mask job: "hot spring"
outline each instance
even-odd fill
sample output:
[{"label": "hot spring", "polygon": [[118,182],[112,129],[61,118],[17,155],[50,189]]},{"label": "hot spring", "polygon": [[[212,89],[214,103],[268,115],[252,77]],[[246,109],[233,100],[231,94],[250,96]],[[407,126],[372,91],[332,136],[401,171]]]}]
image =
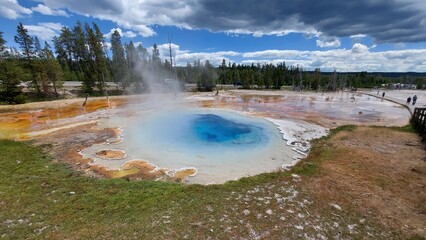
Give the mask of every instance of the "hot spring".
[{"label": "hot spring", "polygon": [[151,111],[143,111],[131,117],[120,118],[109,120],[119,123],[124,123],[122,135],[124,141],[118,144],[108,146],[107,149],[123,149],[127,154],[124,159],[111,161],[97,158],[94,153],[106,147],[101,145],[94,145],[82,153],[95,159],[95,163],[113,169],[118,169],[127,161],[134,159],[141,159],[159,167],[174,170],[185,168],[197,168],[197,176],[187,178],[189,183],[199,183],[203,184],[216,183],[222,183],[226,181],[276,170],[283,164],[289,164],[293,161],[292,156],[297,155],[288,146],[276,126],[265,119],[245,116],[231,111],[196,109],[188,109],[184,110],[172,110],[159,112]]}]

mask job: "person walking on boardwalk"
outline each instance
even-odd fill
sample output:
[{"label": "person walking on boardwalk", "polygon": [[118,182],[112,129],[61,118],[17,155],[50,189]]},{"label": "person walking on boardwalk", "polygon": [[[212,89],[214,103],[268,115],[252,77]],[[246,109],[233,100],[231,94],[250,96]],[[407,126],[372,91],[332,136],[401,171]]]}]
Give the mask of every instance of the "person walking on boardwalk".
[{"label": "person walking on boardwalk", "polygon": [[406,104],[409,105],[411,101],[411,97],[408,97],[407,100]]},{"label": "person walking on boardwalk", "polygon": [[417,98],[417,96],[415,94],[413,97],[413,105],[415,105]]},{"label": "person walking on boardwalk", "polygon": [[385,92],[382,93],[382,98],[384,98],[385,94]]}]

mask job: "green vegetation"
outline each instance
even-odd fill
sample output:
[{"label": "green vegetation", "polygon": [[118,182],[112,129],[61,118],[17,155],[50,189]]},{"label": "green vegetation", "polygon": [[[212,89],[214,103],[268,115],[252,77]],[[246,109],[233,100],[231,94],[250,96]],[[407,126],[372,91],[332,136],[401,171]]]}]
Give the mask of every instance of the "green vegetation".
[{"label": "green vegetation", "polygon": [[[235,181],[231,181],[223,185],[213,185],[207,186],[148,181],[137,181],[131,182],[121,179],[99,179],[82,176],[64,164],[52,163],[51,158],[42,153],[40,147],[34,147],[27,143],[4,140],[0,142],[0,162],[2,166],[0,170],[0,235],[8,239],[41,238],[93,239],[118,238],[148,238],[155,239],[187,237],[191,239],[212,237],[216,238],[243,237],[250,237],[254,230],[270,232],[271,236],[292,238],[306,234],[316,235],[318,231],[311,227],[302,230],[292,227],[299,222],[290,210],[291,204],[282,209],[279,201],[285,201],[286,197],[293,199],[290,203],[300,201],[306,203],[308,196],[301,194],[294,196],[296,186],[291,185],[292,180],[291,172],[279,172],[264,174]],[[346,227],[347,223],[354,222],[358,216],[352,213],[339,212],[340,217],[337,219],[316,205],[304,209],[311,215],[307,215],[303,221],[318,221],[319,213],[323,219],[318,224],[323,224],[322,234],[331,237],[335,235],[351,236]],[[258,199],[268,196],[279,199],[270,203],[265,197],[266,204],[259,205]],[[362,236],[366,234],[367,229],[359,228],[356,236]],[[334,226],[327,221],[339,222],[341,226],[335,229],[327,229]],[[301,171],[297,167],[294,173],[311,174],[312,170]],[[380,236],[380,227],[376,233],[370,227],[368,231]],[[267,211],[275,213],[268,218]],[[251,214],[243,213],[250,208]],[[273,229],[273,225],[281,226],[277,229]],[[265,217],[259,218],[260,214]]]}]

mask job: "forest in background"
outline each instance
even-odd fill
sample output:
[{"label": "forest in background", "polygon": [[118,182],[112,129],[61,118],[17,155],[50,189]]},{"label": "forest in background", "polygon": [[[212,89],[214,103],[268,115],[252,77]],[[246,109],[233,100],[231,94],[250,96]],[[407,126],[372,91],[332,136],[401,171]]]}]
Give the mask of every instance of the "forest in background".
[{"label": "forest in background", "polygon": [[[218,85],[231,85],[246,89],[280,89],[286,86],[293,90],[334,91],[350,88],[399,87],[422,89],[426,87],[426,74],[418,73],[377,73],[357,72],[353,73],[329,72],[323,72],[318,68],[313,71],[305,71],[302,66],[288,66],[283,62],[279,64],[261,64],[241,65],[224,60],[220,66],[213,66],[208,60],[188,62],[186,66],[174,66],[172,57],[168,59],[161,59],[159,49],[155,43],[150,49],[139,45],[135,46],[134,42],[123,43],[119,32],[115,31],[110,37],[111,47],[107,47],[106,40],[96,23],[89,24],[78,21],[73,28],[63,27],[59,35],[52,39],[53,47],[47,42],[41,43],[37,37],[31,37],[21,22],[18,26],[14,41],[19,45],[19,49],[8,47],[0,31],[0,103],[23,103],[27,101],[36,101],[62,98],[61,91],[64,81],[82,81],[81,95],[99,96],[108,94],[106,82],[115,82],[120,86],[120,90],[114,94],[150,92],[148,81],[168,86],[166,79],[175,79],[182,86],[188,83],[196,84],[198,91],[211,91]],[[23,82],[28,86],[27,91],[23,92]]]}]

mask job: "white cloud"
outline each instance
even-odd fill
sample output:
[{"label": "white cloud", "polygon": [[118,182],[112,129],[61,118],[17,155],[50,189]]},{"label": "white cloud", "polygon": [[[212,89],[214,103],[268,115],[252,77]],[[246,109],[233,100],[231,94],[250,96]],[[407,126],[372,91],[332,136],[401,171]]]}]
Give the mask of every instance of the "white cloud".
[{"label": "white cloud", "polygon": [[351,49],[336,49],[324,51],[309,51],[287,50],[269,50],[253,52],[247,52],[242,54],[243,59],[240,63],[248,64],[260,62],[261,63],[270,63],[275,64],[284,62],[288,65],[298,65],[308,70],[314,70],[317,66],[323,71],[332,71],[336,69],[339,71],[363,71],[376,72],[380,71],[389,72],[405,72],[409,71],[418,72],[426,72],[426,67],[424,57],[426,54],[426,49],[411,49],[392,51],[370,52],[367,46],[356,42]]},{"label": "white cloud", "polygon": [[[125,25],[129,25],[129,29],[135,29],[133,30],[140,32],[138,33],[144,37],[149,37],[154,36],[156,35],[155,31],[151,28],[147,26],[141,24],[137,25],[133,25],[127,24]],[[119,24],[122,22],[118,21]]]},{"label": "white cloud", "polygon": [[119,28],[112,28],[109,33],[105,34],[104,37],[108,38],[112,37],[111,36],[114,32],[116,30],[118,31],[121,37],[132,38],[136,37],[137,35],[136,33],[131,31],[127,31],[123,32],[123,30]]},{"label": "white cloud", "polygon": [[10,19],[16,19],[22,16],[23,14],[26,15],[32,14],[32,13],[31,9],[30,9],[20,6],[17,0],[0,0],[0,16]]},{"label": "white cloud", "polygon": [[187,52],[177,54],[176,57],[177,65],[186,65],[188,62],[192,64],[195,61],[201,60],[199,61],[204,62],[207,60],[214,66],[219,66],[224,58],[226,61],[230,61],[230,57],[235,57],[241,55],[240,53],[232,51],[220,51],[216,52],[199,52],[195,53]]},{"label": "white cloud", "polygon": [[60,31],[63,26],[59,23],[49,22],[42,22],[38,23],[38,25],[43,26],[50,29],[57,31]]},{"label": "white cloud", "polygon": [[42,4],[38,4],[36,7],[32,7],[31,10],[38,12],[45,15],[57,16],[61,16],[68,17],[70,16],[63,10],[59,9],[52,9]]},{"label": "white cloud", "polygon": [[59,32],[62,27],[62,25],[58,23],[48,22],[44,23],[38,23],[38,25],[24,25],[24,27],[29,30],[28,31],[29,35],[36,36],[41,40],[46,41],[51,41],[53,37],[59,35]]},{"label": "white cloud", "polygon": [[351,35],[350,38],[364,38],[368,36],[365,34],[354,34],[356,35]]},{"label": "white cloud", "polygon": [[332,47],[336,48],[341,46],[341,43],[339,39],[335,39],[330,41],[323,41],[319,39],[316,40],[316,44],[318,47],[325,48],[332,48]]},{"label": "white cloud", "polygon": [[363,53],[368,52],[368,47],[366,45],[359,43],[355,43],[352,48],[352,50],[351,48],[352,53]]},{"label": "white cloud", "polygon": [[[188,50],[181,50],[179,45],[171,43],[172,57],[174,62],[173,64],[177,66],[185,66],[189,63],[193,64],[193,62],[200,60],[203,64],[207,60],[214,66],[219,66],[224,58],[228,62],[233,57],[241,56],[241,53],[230,51],[205,52],[191,52]],[[167,59],[169,62],[170,55],[169,46],[168,42],[164,44],[158,44],[157,47],[160,53],[160,57],[163,61]],[[147,49],[150,55],[153,49],[154,48],[150,47]]]},{"label": "white cloud", "polygon": [[[276,50],[273,49],[269,50],[242,53],[233,51],[199,52],[193,52],[181,49],[179,45],[171,43],[174,66],[186,66],[188,62],[192,64],[199,59],[203,64],[207,59],[213,66],[219,66],[224,58],[228,62],[233,62],[247,65],[260,63],[277,64],[285,62],[287,66],[299,66],[306,70],[313,70],[318,67],[323,71],[342,71],[357,72],[361,71],[376,72],[426,72],[426,61],[423,59],[426,54],[426,49],[414,49],[374,52],[370,52],[367,46],[357,43],[354,44],[351,49],[335,49],[323,51]],[[169,60],[169,43],[157,44],[162,61]],[[147,47],[148,53],[152,54],[152,47]],[[138,46],[139,42],[134,42],[135,46]]]}]

